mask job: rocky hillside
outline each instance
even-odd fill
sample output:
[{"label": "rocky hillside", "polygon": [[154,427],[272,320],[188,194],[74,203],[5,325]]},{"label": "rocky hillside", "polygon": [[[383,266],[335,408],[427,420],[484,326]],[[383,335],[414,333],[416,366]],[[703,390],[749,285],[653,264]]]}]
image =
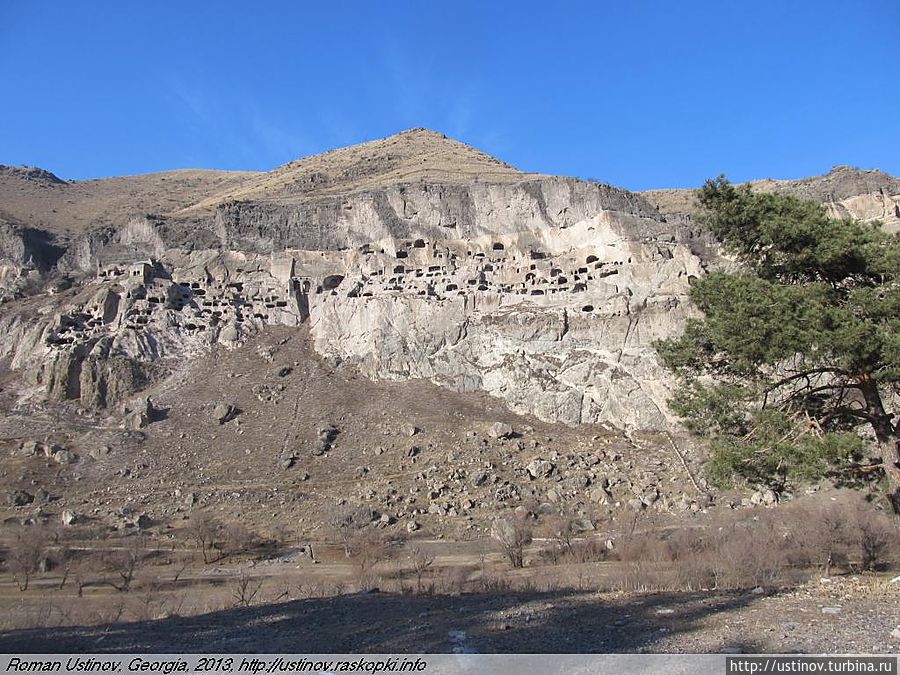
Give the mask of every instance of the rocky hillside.
[{"label": "rocky hillside", "polygon": [[[21,394],[56,401],[75,401],[90,409],[114,409],[147,387],[180,371],[186,359],[220,349],[233,350],[268,326],[308,327],[317,352],[333,363],[345,363],[372,379],[426,379],[459,392],[489,392],[515,411],[570,424],[603,422],[623,428],[660,429],[672,424],[665,405],[671,382],[656,360],[652,341],[678,331],[692,311],[687,301],[689,282],[715,260],[714,248],[692,220],[689,194],[669,191],[640,194],[573,179],[523,173],[472,148],[435,133],[420,129],[289,163],[266,173],[185,171],[69,183],[43,170],[2,167],[0,178],[0,357],[20,378]],[[883,174],[842,169],[821,178],[791,183],[759,183],[758,189],[790,189],[864,217],[896,211],[897,181]]]},{"label": "rocky hillside", "polygon": [[[868,222],[879,220],[888,231],[900,231],[900,179],[878,170],[863,170],[846,166],[836,166],[825,175],[793,180],[762,179],[749,182],[752,188],[762,192],[788,192],[801,198],[819,201],[826,205],[833,216],[841,218],[849,217]],[[664,214],[696,215],[698,209],[692,190],[652,190],[641,193]]]}]

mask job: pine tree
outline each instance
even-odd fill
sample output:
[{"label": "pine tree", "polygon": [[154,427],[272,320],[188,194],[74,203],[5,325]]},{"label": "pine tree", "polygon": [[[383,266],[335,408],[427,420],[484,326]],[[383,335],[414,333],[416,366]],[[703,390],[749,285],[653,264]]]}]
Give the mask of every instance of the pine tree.
[{"label": "pine tree", "polygon": [[[876,225],[832,218],[821,205],[783,194],[753,192],[747,186],[737,187],[721,177],[707,181],[698,193],[706,225],[736,262],[736,271],[715,271],[693,282],[691,296],[704,318],[689,320],[683,336],[656,344],[663,362],[679,375],[681,385],[671,404],[689,428],[707,438],[711,451],[710,474],[718,482],[771,482],[833,475],[848,477],[882,472],[894,510],[900,513],[900,424],[890,409],[900,398],[900,240]],[[866,433],[878,459],[872,463],[863,462]]]}]

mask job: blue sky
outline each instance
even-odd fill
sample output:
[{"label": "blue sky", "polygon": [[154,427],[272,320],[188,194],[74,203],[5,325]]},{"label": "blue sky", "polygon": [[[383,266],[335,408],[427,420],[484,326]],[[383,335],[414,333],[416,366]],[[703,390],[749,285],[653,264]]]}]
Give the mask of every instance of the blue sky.
[{"label": "blue sky", "polygon": [[821,173],[840,163],[900,173],[900,3],[896,0],[617,1],[571,2],[289,2],[0,2],[0,163],[37,165],[74,179],[192,167],[265,170],[298,157],[422,126],[459,138],[524,170],[594,178],[632,189],[693,186],[722,171],[736,181],[761,177],[790,178]]}]

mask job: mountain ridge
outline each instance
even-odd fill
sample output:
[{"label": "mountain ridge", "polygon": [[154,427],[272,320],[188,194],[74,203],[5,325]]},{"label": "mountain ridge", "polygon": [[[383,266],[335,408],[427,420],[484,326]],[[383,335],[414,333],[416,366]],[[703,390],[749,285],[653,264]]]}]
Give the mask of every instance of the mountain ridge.
[{"label": "mountain ridge", "polygon": [[[522,171],[476,148],[429,129],[414,128],[381,138],[302,157],[265,171],[229,171],[213,169],[175,169],[158,172],[82,180],[66,180],[43,168],[0,165],[0,217],[62,235],[74,235],[99,225],[121,223],[132,216],[149,215],[191,219],[208,217],[225,204],[246,202],[285,204],[395,186],[416,184],[459,185],[476,183],[509,184],[527,180],[554,178],[590,183],[597,182]],[[761,191],[781,190],[826,203],[837,216],[887,220],[890,228],[900,225],[899,179],[879,170],[837,166],[825,174],[797,179],[754,179],[748,184]],[[692,188],[620,191],[641,196],[662,214],[693,216],[698,212]]]}]

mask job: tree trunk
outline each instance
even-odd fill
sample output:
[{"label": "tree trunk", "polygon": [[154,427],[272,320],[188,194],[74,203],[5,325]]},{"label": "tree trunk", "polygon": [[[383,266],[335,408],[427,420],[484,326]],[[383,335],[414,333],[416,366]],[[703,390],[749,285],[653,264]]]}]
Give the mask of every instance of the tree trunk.
[{"label": "tree trunk", "polygon": [[888,482],[888,497],[895,513],[900,515],[900,434],[891,422],[891,416],[885,410],[876,384],[867,373],[860,381],[860,388],[872,417],[871,423],[876,437],[879,454],[882,460],[882,466]]},{"label": "tree trunk", "polygon": [[878,447],[884,470],[888,480],[889,498],[895,513],[900,515],[900,455],[898,435],[888,422],[887,427],[888,431],[879,432],[876,428],[876,437],[878,441]]}]

